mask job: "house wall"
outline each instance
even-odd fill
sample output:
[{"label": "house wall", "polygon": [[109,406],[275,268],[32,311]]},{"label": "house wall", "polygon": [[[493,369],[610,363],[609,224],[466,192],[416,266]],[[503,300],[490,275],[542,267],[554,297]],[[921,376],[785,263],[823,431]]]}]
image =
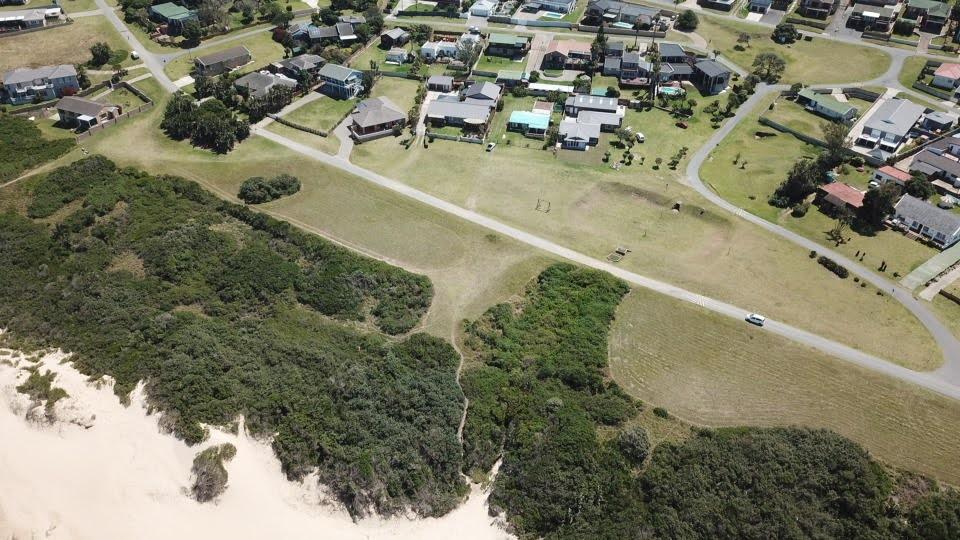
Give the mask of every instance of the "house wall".
[{"label": "house wall", "polygon": [[958,80],[947,77],[941,76],[934,76],[931,82],[932,85],[939,88],[949,89],[953,89],[957,86]]}]

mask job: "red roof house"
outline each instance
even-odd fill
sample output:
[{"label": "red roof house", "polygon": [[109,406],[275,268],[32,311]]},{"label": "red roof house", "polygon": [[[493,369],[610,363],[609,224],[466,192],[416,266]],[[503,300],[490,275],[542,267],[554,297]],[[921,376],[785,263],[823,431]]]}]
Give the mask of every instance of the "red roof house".
[{"label": "red roof house", "polygon": [[863,200],[866,193],[847,184],[838,182],[834,182],[823,185],[818,188],[818,200],[828,203],[836,207],[846,207],[852,210],[856,210],[863,206]]}]

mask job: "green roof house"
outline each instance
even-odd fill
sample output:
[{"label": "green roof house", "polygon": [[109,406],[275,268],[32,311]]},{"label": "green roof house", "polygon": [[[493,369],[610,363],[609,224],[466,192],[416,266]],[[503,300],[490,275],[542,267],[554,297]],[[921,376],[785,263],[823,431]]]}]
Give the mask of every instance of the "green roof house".
[{"label": "green roof house", "polygon": [[497,76],[496,83],[508,87],[520,85],[528,81],[528,76],[525,71],[499,70]]},{"label": "green roof house", "polygon": [[150,18],[159,23],[167,25],[167,34],[173,36],[180,35],[186,22],[190,20],[198,20],[196,12],[180,5],[170,2],[150,6],[149,10]]},{"label": "green roof house", "polygon": [[839,101],[830,94],[821,94],[807,88],[800,91],[797,97],[797,103],[804,106],[809,111],[818,114],[832,120],[847,123],[851,121],[856,117],[858,112],[857,108],[847,103]]},{"label": "green roof house", "polygon": [[529,38],[513,34],[499,33],[492,33],[489,37],[488,42],[487,55],[511,58],[519,58],[525,55],[529,47]]},{"label": "green roof house", "polygon": [[923,31],[933,33],[939,33],[949,18],[951,7],[949,3],[932,0],[908,0],[904,13],[904,18],[911,19],[918,21],[918,27]]}]

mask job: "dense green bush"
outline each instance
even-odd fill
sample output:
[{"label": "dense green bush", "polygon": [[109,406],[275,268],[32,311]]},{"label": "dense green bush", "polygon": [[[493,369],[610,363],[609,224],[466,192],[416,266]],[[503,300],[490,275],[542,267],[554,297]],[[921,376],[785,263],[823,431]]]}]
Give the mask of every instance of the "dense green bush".
[{"label": "dense green bush", "polygon": [[286,174],[282,174],[270,179],[266,179],[262,177],[253,177],[249,178],[242,183],[238,195],[239,198],[248,204],[258,204],[278,199],[298,192],[301,187],[300,181],[296,177]]},{"label": "dense green bush", "polygon": [[167,104],[160,127],[172,138],[178,140],[189,139],[192,145],[213,150],[218,153],[226,153],[233,149],[234,145],[248,137],[250,130],[248,121],[239,117],[222,102],[217,99],[210,99],[199,104],[186,94],[176,93]]},{"label": "dense green bush", "polygon": [[[387,333],[403,333],[418,323],[433,297],[428,279],[362,256],[239,205],[218,200],[194,183],[171,177],[156,178],[131,169],[120,170],[103,157],[91,157],[50,173],[34,186],[27,210],[31,216],[50,216],[77,200],[53,228],[12,213],[0,214],[0,324],[21,347],[58,346],[75,353],[77,367],[91,376],[110,375],[116,379],[116,392],[122,397],[143,379],[151,403],[165,412],[165,419],[179,436],[193,444],[205,438],[201,424],[225,425],[242,413],[252,434],[273,437],[273,446],[287,475],[297,479],[314,470],[354,515],[362,515],[371,509],[388,514],[409,508],[422,515],[439,515],[451,509],[463,494],[462,455],[457,434],[464,399],[455,379],[459,357],[446,341],[420,334],[392,341],[377,333],[363,333],[334,319],[370,319]],[[112,268],[117,260],[139,259],[140,269]]]},{"label": "dense green bush", "polygon": [[829,270],[842,279],[848,278],[849,274],[848,269],[830,258],[821,255],[817,258],[817,262]]},{"label": "dense green bush", "polygon": [[44,139],[41,132],[34,123],[24,118],[0,113],[0,183],[15,179],[24,172],[46,162],[54,160],[67,152],[74,147],[75,142],[73,138],[50,140]]}]

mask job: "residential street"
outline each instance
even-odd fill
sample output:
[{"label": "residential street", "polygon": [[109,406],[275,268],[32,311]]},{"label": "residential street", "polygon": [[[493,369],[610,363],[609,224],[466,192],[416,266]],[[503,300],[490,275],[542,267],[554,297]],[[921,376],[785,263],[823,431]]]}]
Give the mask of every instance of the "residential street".
[{"label": "residential street", "polygon": [[107,19],[115,28],[127,41],[130,45],[132,50],[136,50],[141,57],[142,61],[165,90],[172,93],[177,91],[178,89],[171,79],[166,75],[163,69],[163,63],[158,56],[148,51],[128,29],[118,16],[115,10],[108,5],[105,0],[95,0],[96,4],[104,14]]}]

